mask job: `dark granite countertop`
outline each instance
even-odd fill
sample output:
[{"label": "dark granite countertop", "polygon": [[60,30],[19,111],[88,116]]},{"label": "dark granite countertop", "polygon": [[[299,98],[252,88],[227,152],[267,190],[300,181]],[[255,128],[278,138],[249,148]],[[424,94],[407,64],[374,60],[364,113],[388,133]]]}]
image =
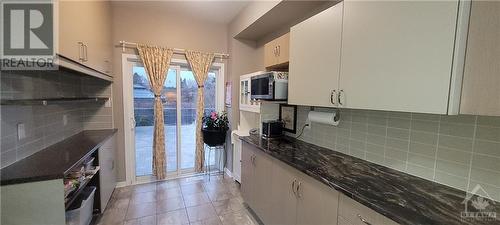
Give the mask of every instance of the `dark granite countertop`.
[{"label": "dark granite countertop", "polygon": [[46,148],[30,156],[0,170],[0,185],[6,185],[55,179],[62,179],[67,171],[75,165],[98,149],[101,145],[117,131],[116,129],[107,129],[103,130],[85,130],[64,140]]},{"label": "dark granite countertop", "polygon": [[[295,139],[287,137],[273,140],[266,140],[257,135],[252,135],[239,138],[245,142],[255,146],[275,158],[287,164],[350,197],[360,203],[389,218],[401,224],[414,225],[420,224],[425,225],[485,224],[500,224],[500,203],[492,201],[487,211],[497,212],[497,219],[493,221],[485,221],[477,220],[465,221],[461,219],[461,214],[464,210],[463,202],[466,195],[464,191],[459,190],[382,166],[332,150],[324,148]],[[473,207],[469,204],[469,209]]]}]

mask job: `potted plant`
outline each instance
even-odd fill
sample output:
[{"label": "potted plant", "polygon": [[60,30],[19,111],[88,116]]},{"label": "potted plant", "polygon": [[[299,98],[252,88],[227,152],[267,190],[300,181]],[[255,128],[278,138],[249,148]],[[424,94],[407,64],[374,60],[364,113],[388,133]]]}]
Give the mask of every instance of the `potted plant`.
[{"label": "potted plant", "polygon": [[224,144],[227,130],[229,129],[229,123],[226,112],[219,113],[215,112],[211,112],[211,113],[203,117],[203,126],[202,130],[204,143],[212,147],[217,146]]}]

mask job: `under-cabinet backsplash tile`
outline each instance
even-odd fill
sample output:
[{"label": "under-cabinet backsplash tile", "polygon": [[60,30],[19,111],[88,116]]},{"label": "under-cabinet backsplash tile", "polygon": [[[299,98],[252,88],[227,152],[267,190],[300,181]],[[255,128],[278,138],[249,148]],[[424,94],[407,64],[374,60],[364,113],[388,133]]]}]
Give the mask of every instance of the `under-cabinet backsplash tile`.
[{"label": "under-cabinet backsplash tile", "polygon": [[[86,104],[76,103],[66,103],[62,104],[44,106],[38,105],[0,105],[1,128],[0,135],[0,167],[2,168],[31,155],[42,149],[65,139],[86,129],[103,129],[112,128],[112,110],[99,103],[90,103]],[[0,99],[34,99],[68,97],[111,97],[111,83],[101,81],[96,78],[88,78],[77,74],[73,74],[66,71],[3,71],[0,75]],[[18,141],[17,128],[18,123],[24,123],[26,137]],[[66,116],[66,124],[63,123],[63,116]]]},{"label": "under-cabinet backsplash tile", "polygon": [[[364,110],[341,109],[340,114],[341,121],[337,127],[313,123],[310,128],[305,129],[300,139],[320,146],[332,149],[379,164],[417,176],[463,190],[472,190],[478,183],[487,191],[491,198],[500,201],[500,117],[476,116],[466,115],[452,116],[431,114],[396,112]],[[310,107],[304,106],[298,106],[297,136],[304,126]],[[335,109],[319,108],[315,107],[316,111],[332,111]]]}]

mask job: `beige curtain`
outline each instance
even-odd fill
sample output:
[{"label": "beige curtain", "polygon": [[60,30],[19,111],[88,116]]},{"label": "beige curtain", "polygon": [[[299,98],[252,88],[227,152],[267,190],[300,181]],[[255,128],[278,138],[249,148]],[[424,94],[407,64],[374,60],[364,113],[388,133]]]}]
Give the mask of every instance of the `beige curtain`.
[{"label": "beige curtain", "polygon": [[197,110],[196,143],[195,168],[195,172],[203,172],[204,168],[205,153],[204,152],[204,146],[201,129],[202,127],[202,119],[204,112],[204,84],[208,75],[209,70],[213,61],[214,55],[213,53],[205,53],[194,51],[186,50],[186,57],[190,65],[198,85]]},{"label": "beige curtain", "polygon": [[153,175],[155,175],[157,179],[165,179],[166,175],[166,166],[164,128],[164,119],[163,106],[161,98],[162,91],[171,58],[173,53],[172,49],[160,47],[141,45],[137,46],[138,51],[144,65],[145,70],[148,75],[151,89],[154,94],[154,124],[153,149]]}]

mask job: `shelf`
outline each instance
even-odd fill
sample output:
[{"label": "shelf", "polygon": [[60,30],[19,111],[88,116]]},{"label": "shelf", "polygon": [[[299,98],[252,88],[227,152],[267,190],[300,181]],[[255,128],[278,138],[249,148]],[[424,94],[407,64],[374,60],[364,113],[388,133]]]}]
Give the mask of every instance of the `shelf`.
[{"label": "shelf", "polygon": [[83,75],[83,76],[87,76],[97,78],[107,82],[113,82],[113,77],[112,77],[108,74],[102,72],[95,69],[82,64],[67,57],[59,54],[58,53],[55,62],[59,67],[59,71],[64,70]]},{"label": "shelf", "polygon": [[53,104],[70,103],[77,103],[98,102],[104,102],[110,99],[106,97],[79,97],[77,98],[57,98],[35,99],[14,99],[10,100],[6,99],[2,99],[0,102],[0,105],[49,105]]},{"label": "shelf", "polygon": [[65,201],[65,209],[68,209],[71,205],[77,198],[78,196],[93,178],[99,171],[100,167],[98,166],[97,165],[96,169],[92,170],[94,173],[90,175],[86,175],[86,179],[80,184],[76,190],[69,194]]},{"label": "shelf", "polygon": [[263,104],[268,103],[281,104],[285,104],[289,103],[285,100],[258,100],[262,103],[261,104],[265,103]]}]

